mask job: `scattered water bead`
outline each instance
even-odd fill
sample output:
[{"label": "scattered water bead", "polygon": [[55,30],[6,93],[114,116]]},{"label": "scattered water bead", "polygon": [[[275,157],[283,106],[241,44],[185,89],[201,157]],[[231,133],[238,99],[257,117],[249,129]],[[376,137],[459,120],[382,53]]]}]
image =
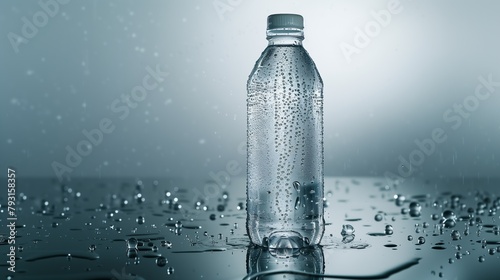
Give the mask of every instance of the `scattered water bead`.
[{"label": "scattered water bead", "polygon": [[496,249],[494,248],[490,248],[488,251],[488,252],[490,255],[494,255],[496,251]]},{"label": "scattered water bead", "polygon": [[462,259],[463,255],[461,252],[456,252],[455,255],[456,259]]},{"label": "scattered water bead", "polygon": [[451,233],[452,240],[457,240],[461,239],[461,236],[459,231],[455,230],[454,229]]},{"label": "scattered water bead", "polygon": [[245,208],[245,207],[243,202],[239,202],[237,206],[237,210],[244,210]]},{"label": "scattered water bead", "polygon": [[413,201],[414,202],[411,202],[409,206],[410,210],[409,213],[411,217],[419,217],[421,214],[421,209],[422,209],[421,205],[417,202]]},{"label": "scattered water bead", "polygon": [[172,247],[172,243],[170,241],[166,241],[165,240],[161,241],[161,246],[163,247],[167,247],[169,249]]},{"label": "scattered water bead", "polygon": [[175,226],[177,228],[182,228],[182,222],[180,221],[176,221]]},{"label": "scattered water bead", "polygon": [[450,258],[449,258],[448,262],[451,264],[454,263],[454,259]]},{"label": "scattered water bead", "polygon": [[129,238],[127,242],[127,245],[129,249],[136,249],[138,245],[138,240],[134,238]]},{"label": "scattered water bead", "polygon": [[222,212],[225,210],[225,206],[221,204],[217,206],[217,211]]},{"label": "scattered water bead", "polygon": [[451,228],[455,227],[456,223],[456,220],[450,219],[442,219],[442,223],[445,228]]},{"label": "scattered water bead", "polygon": [[341,235],[343,236],[350,235],[354,234],[355,231],[352,225],[348,224],[344,225],[342,227]]},{"label": "scattered water bead", "polygon": [[432,220],[438,220],[439,219],[439,215],[437,214],[432,214],[431,217]]},{"label": "scattered water bead", "polygon": [[406,199],[404,195],[398,194],[394,196],[395,202],[396,205],[398,206],[402,206],[404,203]]},{"label": "scattered water bead", "polygon": [[168,275],[170,275],[174,273],[174,268],[172,267],[168,267],[167,270],[166,269]]},{"label": "scattered water bead", "polygon": [[393,226],[391,225],[386,225],[385,228],[385,234],[390,235],[394,234],[393,233]]},{"label": "scattered water bead", "polygon": [[457,218],[454,212],[450,210],[446,210],[442,212],[442,217],[445,221],[447,220],[451,220],[456,221],[457,219]]},{"label": "scattered water bead", "polygon": [[347,235],[343,236],[342,242],[345,244],[352,242],[355,238],[355,235],[353,234],[351,235]]},{"label": "scattered water bead", "polygon": [[408,235],[407,239],[408,241],[412,241],[413,240],[413,236],[412,235]]},{"label": "scattered water bead", "polygon": [[134,248],[130,248],[128,249],[127,250],[127,256],[128,258],[132,258],[135,259],[138,255],[138,249]]},{"label": "scattered water bead", "polygon": [[374,218],[376,222],[382,221],[383,217],[382,215],[383,214],[377,213]]},{"label": "scattered water bead", "polygon": [[161,256],[157,258],[156,257],[156,262],[157,266],[162,267],[164,267],[168,262],[166,258],[162,256]]},{"label": "scattered water bead", "polygon": [[467,236],[470,234],[470,230],[468,226],[466,226],[464,231],[464,235]]},{"label": "scattered water bead", "polygon": [[494,226],[493,229],[493,233],[496,235],[500,235],[500,227],[498,226]]},{"label": "scattered water bead", "polygon": [[401,208],[401,214],[405,215],[409,213],[410,211],[410,209],[406,208]]},{"label": "scattered water bead", "polygon": [[478,261],[481,262],[481,263],[485,261],[485,257],[483,256],[479,256]]},{"label": "scattered water bead", "polygon": [[418,237],[417,242],[417,244],[421,245],[426,243],[424,242],[426,241],[424,237],[423,236],[419,236],[421,237]]},{"label": "scattered water bead", "polygon": [[424,222],[423,224],[423,228],[427,228],[431,225],[427,222]]},{"label": "scattered water bead", "polygon": [[72,258],[72,255],[71,254],[67,254],[67,259],[69,262]]},{"label": "scattered water bead", "polygon": [[88,249],[90,250],[88,251],[95,251],[96,247],[96,245],[92,244],[91,244]]},{"label": "scattered water bead", "polygon": [[140,216],[136,218],[136,222],[139,224],[144,224],[145,222],[145,218],[142,216]]},{"label": "scattered water bead", "polygon": [[209,216],[210,220],[215,220],[216,219],[216,215],[214,214],[212,214]]}]

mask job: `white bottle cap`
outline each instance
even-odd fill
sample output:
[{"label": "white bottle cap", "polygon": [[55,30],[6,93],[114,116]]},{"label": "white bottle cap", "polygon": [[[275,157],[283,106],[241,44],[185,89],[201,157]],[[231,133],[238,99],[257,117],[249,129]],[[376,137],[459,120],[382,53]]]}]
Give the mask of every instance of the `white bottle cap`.
[{"label": "white bottle cap", "polygon": [[295,14],[274,14],[267,17],[267,30],[273,29],[284,28],[291,28],[302,29],[304,28],[303,23],[303,18],[301,15]]}]

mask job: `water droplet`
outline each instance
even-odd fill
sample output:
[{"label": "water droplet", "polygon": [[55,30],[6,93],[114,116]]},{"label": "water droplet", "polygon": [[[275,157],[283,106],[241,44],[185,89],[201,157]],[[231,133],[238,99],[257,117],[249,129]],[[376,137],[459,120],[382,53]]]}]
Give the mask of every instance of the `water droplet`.
[{"label": "water droplet", "polygon": [[164,239],[161,243],[162,248],[163,247],[167,247],[169,250],[172,246],[172,243],[169,241],[165,241]]},{"label": "water droplet", "polygon": [[409,206],[410,210],[409,213],[411,217],[419,217],[421,214],[421,206],[418,202],[412,201]]},{"label": "water droplet", "polygon": [[355,235],[353,234],[351,235],[347,235],[343,236],[342,242],[345,244],[352,242],[355,238]]},{"label": "water droplet", "polygon": [[494,248],[490,248],[488,251],[488,252],[490,255],[494,255],[496,251],[496,249]]},{"label": "water droplet", "polygon": [[127,249],[127,257],[130,258],[136,258],[138,255],[138,249],[134,248],[131,248]]},{"label": "water droplet", "polygon": [[352,225],[348,224],[344,225],[342,227],[341,235],[343,236],[350,235],[354,234],[355,231]]},{"label": "water droplet", "polygon": [[419,238],[418,236],[417,243],[419,245],[425,244],[425,240],[426,241],[424,237],[423,236],[420,236]]},{"label": "water droplet", "polygon": [[168,275],[170,275],[174,273],[174,268],[172,267],[168,267],[167,270],[166,269]]},{"label": "water droplet", "polygon": [[294,205],[295,210],[298,210],[300,206],[300,199],[301,198],[297,197],[295,203],[295,207]]},{"label": "water droplet", "polygon": [[385,228],[385,234],[390,235],[394,234],[393,233],[393,226],[391,225],[386,225]]},{"label": "water droplet", "polygon": [[404,195],[398,194],[394,196],[396,205],[398,206],[402,206],[404,203],[406,199]]},{"label": "water droplet", "polygon": [[213,220],[212,221],[216,219],[216,215],[215,214],[211,214],[209,218],[211,219],[209,220]]},{"label": "water droplet", "polygon": [[485,257],[484,256],[480,256],[478,259],[478,261],[482,263],[483,262],[485,261]]},{"label": "water droplet", "polygon": [[139,224],[144,224],[145,222],[145,218],[142,216],[140,216],[136,218],[136,222]]},{"label": "water droplet", "polygon": [[96,247],[96,245],[92,244],[91,244],[88,249],[90,250],[88,251],[95,251]]},{"label": "water droplet", "polygon": [[408,235],[407,239],[408,241],[412,241],[413,240],[413,236],[412,235]]},{"label": "water droplet", "polygon": [[181,221],[176,221],[175,226],[177,228],[182,228],[182,226],[183,226]]},{"label": "water droplet", "polygon": [[245,207],[243,202],[239,202],[237,206],[237,210],[244,210]]},{"label": "water droplet", "polygon": [[129,238],[131,239],[128,239],[127,244],[128,248],[131,249],[137,249],[138,243],[137,239],[133,238]]},{"label": "water droplet", "polygon": [[459,231],[455,230],[454,229],[451,233],[452,240],[457,240],[461,239],[461,235],[460,235]]},{"label": "water droplet", "polygon": [[442,216],[441,223],[447,228],[451,228],[455,226],[457,218],[454,212],[450,210],[446,210],[442,212]]},{"label": "water droplet", "polygon": [[157,266],[161,267],[165,266],[168,262],[166,258],[162,256],[161,256],[157,258],[156,257],[156,262]]},{"label": "water droplet", "polygon": [[296,181],[295,180],[292,184],[296,191],[299,192],[300,192],[300,186],[301,186],[300,182]]},{"label": "water droplet", "polygon": [[382,215],[383,214],[377,213],[374,218],[376,222],[382,221],[383,217]]}]

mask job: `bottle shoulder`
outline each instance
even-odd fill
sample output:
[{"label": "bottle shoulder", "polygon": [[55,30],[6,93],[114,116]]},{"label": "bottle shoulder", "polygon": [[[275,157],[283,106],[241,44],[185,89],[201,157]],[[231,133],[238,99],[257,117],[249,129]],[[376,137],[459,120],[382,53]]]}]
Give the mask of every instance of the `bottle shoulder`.
[{"label": "bottle shoulder", "polygon": [[280,85],[286,83],[287,79],[294,80],[300,79],[302,84],[310,84],[316,88],[322,89],[323,83],[320,75],[313,60],[303,46],[299,45],[295,45],[285,46],[282,45],[278,46],[268,46],[262,53],[249,76],[247,86],[250,87],[254,85],[263,83],[269,85],[269,84]]}]

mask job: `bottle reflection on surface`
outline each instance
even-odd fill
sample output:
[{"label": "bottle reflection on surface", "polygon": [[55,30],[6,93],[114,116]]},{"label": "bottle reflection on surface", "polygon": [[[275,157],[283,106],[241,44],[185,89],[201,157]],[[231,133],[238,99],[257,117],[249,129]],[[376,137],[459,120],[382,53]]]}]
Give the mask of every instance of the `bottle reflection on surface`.
[{"label": "bottle reflection on surface", "polygon": [[318,280],[324,278],[319,276],[305,275],[303,273],[314,274],[324,274],[324,258],[321,246],[314,246],[297,249],[290,248],[282,249],[271,249],[254,245],[249,247],[247,254],[247,279],[258,280],[288,279],[303,280]]}]

